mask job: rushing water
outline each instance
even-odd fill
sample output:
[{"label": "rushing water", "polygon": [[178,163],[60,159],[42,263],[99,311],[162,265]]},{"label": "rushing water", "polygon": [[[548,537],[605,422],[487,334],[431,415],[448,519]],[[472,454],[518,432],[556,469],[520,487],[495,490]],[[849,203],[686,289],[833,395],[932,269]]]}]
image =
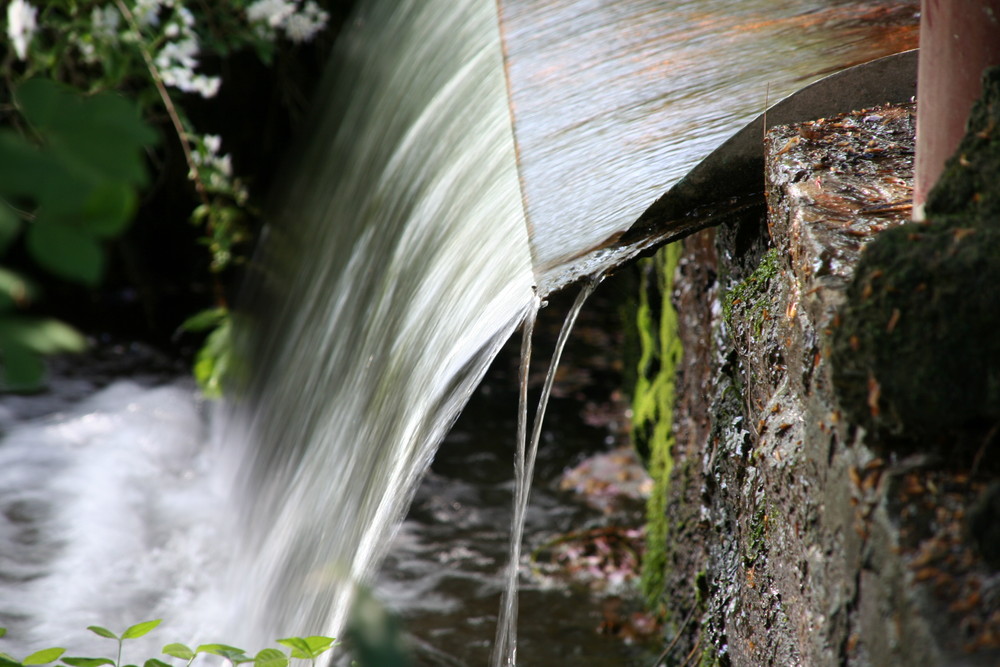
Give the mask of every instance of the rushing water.
[{"label": "rushing water", "polygon": [[275,257],[265,262],[281,280],[266,286],[266,320],[253,327],[260,343],[252,348],[254,375],[250,401],[236,413],[252,446],[240,455],[239,509],[243,525],[234,589],[241,590],[241,622],[258,632],[341,632],[355,584],[368,580],[436,447],[495,354],[533,302],[530,254],[520,201],[494,5],[483,0],[402,2],[382,0],[367,4],[338,55],[338,69],[327,84],[321,125],[309,135],[309,146],[299,158],[298,175],[278,209],[286,221]]},{"label": "rushing water", "polygon": [[[158,454],[128,475],[108,476],[128,463],[108,465],[105,456],[119,457],[121,448],[56,446],[58,463],[41,464],[75,472],[59,484],[99,485],[93,494],[75,488],[53,510],[51,557],[3,601],[51,642],[77,638],[85,625],[127,623],[152,615],[192,619],[179,633],[212,632],[249,647],[290,634],[340,634],[356,585],[370,580],[433,452],[498,349],[534,303],[532,266],[520,198],[494,2],[490,0],[376,1],[363,4],[338,49],[317,120],[276,208],[278,221],[264,241],[263,270],[249,286],[244,326],[253,334],[242,350],[253,379],[228,415],[214,424],[218,439],[207,451],[185,451],[156,478]],[[119,424],[141,451],[170,449],[164,442],[147,445],[101,402],[83,406],[70,425],[103,424],[98,438]],[[155,494],[169,485],[175,468],[212,497],[190,493],[178,526]],[[135,390],[128,387],[100,400],[125,402],[124,412],[169,431],[147,415],[156,408],[128,402]],[[206,562],[187,562],[180,546],[192,524],[197,527]],[[144,549],[154,550],[164,566],[144,580],[133,559],[145,560]],[[74,614],[48,615],[46,607],[54,597]],[[4,447],[8,456],[27,456],[28,445]],[[79,512],[98,497],[108,502],[82,516]],[[188,568],[198,581],[183,581]],[[185,447],[199,441],[186,434]],[[42,494],[63,495],[56,487]]]},{"label": "rushing water", "polygon": [[[850,3],[799,2],[771,22],[756,3],[694,3],[502,2],[510,79],[505,81],[495,0],[372,0],[361,4],[335,55],[315,125],[298,151],[243,305],[243,369],[249,377],[238,400],[211,420],[187,384],[117,384],[98,394],[87,382],[50,416],[24,424],[12,398],[3,407],[11,425],[0,451],[0,616],[24,649],[55,643],[102,653],[81,628],[96,623],[118,628],[151,617],[164,617],[172,639],[195,642],[221,640],[253,647],[285,634],[340,634],[357,585],[369,583],[433,453],[498,349],[536,305],[533,284],[550,268],[613,235],[760,104],[762,84],[779,79],[773,93],[848,59],[840,50],[797,60],[813,44],[803,37],[831,24],[812,9],[847,7]],[[512,662],[516,612],[512,591],[496,653]],[[527,500],[530,454],[526,454],[513,531],[519,537]],[[600,44],[582,70],[560,48]],[[651,58],[659,65],[637,80],[623,75]],[[753,72],[720,68],[720,64],[753,60]],[[508,99],[512,102],[522,165],[519,171]],[[732,48],[719,34],[751,35]],[[764,53],[779,61],[774,73],[764,65]],[[707,85],[720,70],[726,85]],[[522,192],[533,219],[525,220]],[[517,540],[511,571],[519,565]]]}]

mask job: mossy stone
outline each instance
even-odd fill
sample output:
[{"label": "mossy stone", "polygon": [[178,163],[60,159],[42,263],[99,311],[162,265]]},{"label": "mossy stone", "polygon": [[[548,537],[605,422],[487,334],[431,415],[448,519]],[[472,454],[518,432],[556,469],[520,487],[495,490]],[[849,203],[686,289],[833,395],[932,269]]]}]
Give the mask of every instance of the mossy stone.
[{"label": "mossy stone", "polygon": [[973,108],[966,135],[928,200],[929,223],[909,223],[881,233],[863,253],[830,337],[834,384],[840,404],[850,419],[877,435],[910,440],[932,438],[953,430],[1000,422],[1000,68],[992,68],[984,78],[984,95]]},{"label": "mossy stone", "polygon": [[872,431],[889,436],[922,438],[983,421],[1000,421],[1000,229],[906,225],[886,231],[864,252],[832,336],[833,375],[840,402],[850,419]]}]

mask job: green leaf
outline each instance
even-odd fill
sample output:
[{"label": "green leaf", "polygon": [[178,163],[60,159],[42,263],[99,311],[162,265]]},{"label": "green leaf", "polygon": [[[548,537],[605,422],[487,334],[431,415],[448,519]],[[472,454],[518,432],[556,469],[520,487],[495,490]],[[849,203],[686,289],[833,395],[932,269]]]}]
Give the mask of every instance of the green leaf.
[{"label": "green leaf", "polygon": [[6,251],[11,242],[15,239],[20,232],[22,224],[19,217],[7,202],[0,199],[0,254]]},{"label": "green leaf", "polygon": [[134,189],[126,184],[118,181],[106,181],[95,186],[82,207],[81,220],[83,227],[92,234],[103,237],[115,236],[123,232],[131,221],[137,206],[137,197]]},{"label": "green leaf", "polygon": [[28,228],[27,245],[29,251],[37,262],[48,270],[61,277],[90,286],[95,286],[100,278],[103,266],[103,254],[99,243],[90,236],[76,228],[55,222],[38,219]]},{"label": "green leaf", "polygon": [[227,659],[235,663],[252,661],[252,658],[246,655],[244,650],[231,646],[223,644],[205,644],[197,646],[196,653],[206,653],[219,656]]},{"label": "green leaf", "polygon": [[48,648],[33,653],[29,655],[22,660],[22,664],[27,666],[32,665],[41,665],[50,663],[56,660],[65,652],[65,648]]},{"label": "green leaf", "polygon": [[62,662],[73,667],[102,667],[108,665],[115,665],[114,661],[108,658],[67,657],[62,658]]},{"label": "green leaf", "polygon": [[228,317],[228,309],[221,307],[217,307],[203,310],[187,318],[180,326],[181,330],[192,332],[204,331],[213,328],[217,326]]},{"label": "green leaf", "polygon": [[23,82],[15,92],[15,99],[24,116],[48,142],[52,147],[91,171],[107,177],[138,185],[145,184],[147,177],[142,148],[156,142],[157,134],[141,119],[137,105],[110,91],[82,98],[73,88],[45,79],[37,78]]},{"label": "green leaf", "polygon": [[160,619],[156,619],[140,623],[133,625],[126,629],[122,635],[121,639],[128,639],[137,638],[145,635],[162,623]]},{"label": "green leaf", "polygon": [[109,630],[100,626],[93,625],[86,628],[96,634],[102,637],[118,640],[120,638]]},{"label": "green leaf", "polygon": [[196,654],[191,648],[181,643],[172,643],[164,646],[162,650],[163,654],[178,658],[183,660],[188,661],[194,658]]},{"label": "green leaf", "polygon": [[[82,335],[64,323],[51,319],[22,316],[0,316],[0,346],[5,348],[9,345],[18,345],[39,354],[52,354],[66,352],[80,352],[86,348],[86,340]],[[111,634],[111,638],[118,638]]]},{"label": "green leaf", "polygon": [[4,637],[6,635],[7,631],[8,630],[4,627],[0,627],[0,638]]},{"label": "green leaf", "polygon": [[155,658],[150,658],[145,661],[143,667],[175,667],[170,664]]},{"label": "green leaf", "polygon": [[[0,311],[8,309],[8,305],[15,305],[22,306],[31,302],[34,298],[36,291],[35,286],[19,274],[0,267],[0,294],[3,298],[0,307]],[[0,633],[0,637],[4,636]]]},{"label": "green leaf", "polygon": [[274,648],[266,648],[257,653],[254,659],[254,667],[286,667],[289,662],[288,656],[283,652]]},{"label": "green leaf", "polygon": [[308,637],[291,637],[277,640],[279,644],[287,646],[292,649],[292,657],[302,659],[312,659],[319,656],[336,644],[336,640],[332,637],[320,636],[312,636]]},{"label": "green leaf", "polygon": [[233,355],[232,329],[230,320],[225,319],[206,339],[196,356],[194,370],[195,378],[207,398],[220,398],[223,394],[223,383],[229,370]]},{"label": "green leaf", "polygon": [[0,354],[2,354],[3,368],[3,389],[18,392],[34,391],[40,388],[46,367],[40,356],[32,350],[15,342],[5,341],[0,341]]},{"label": "green leaf", "polygon": [[0,652],[0,667],[22,667],[22,664],[6,654]]}]

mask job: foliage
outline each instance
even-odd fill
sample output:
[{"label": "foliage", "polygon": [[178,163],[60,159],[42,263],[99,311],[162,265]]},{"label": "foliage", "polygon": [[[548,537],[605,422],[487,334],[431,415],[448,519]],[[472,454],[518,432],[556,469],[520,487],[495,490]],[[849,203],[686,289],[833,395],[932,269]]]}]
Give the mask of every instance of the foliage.
[{"label": "foliage", "polygon": [[[222,137],[198,131],[187,110],[197,98],[213,99],[223,84],[222,77],[204,72],[203,61],[219,62],[241,51],[252,51],[264,63],[271,64],[281,44],[307,42],[326,26],[328,15],[312,0],[50,0],[36,6],[27,0],[13,0],[7,4],[5,28],[8,44],[0,54],[0,71],[8,91],[14,91],[13,104],[0,104],[4,128],[0,128],[0,253],[23,236],[24,245],[38,266],[60,277],[92,287],[99,283],[104,262],[103,243],[124,231],[136,212],[139,191],[150,183],[143,154],[151,152],[157,140],[149,124],[166,128],[182,151],[196,200],[189,220],[203,231],[201,242],[208,248],[210,269],[217,276],[242,260],[241,251],[260,222],[245,182],[234,173],[230,154],[222,154]],[[42,366],[39,354],[82,349],[84,339],[70,329],[50,320],[27,319],[20,311],[37,296],[30,280],[0,266],[0,352],[9,388],[30,388],[40,381]],[[213,356],[206,389],[214,392],[225,365],[227,335],[211,336],[198,364]]]},{"label": "foliage", "polygon": [[218,307],[200,312],[186,320],[181,326],[182,330],[194,332],[209,331],[204,344],[195,358],[194,374],[205,395],[210,398],[222,397],[223,389],[223,381],[230,369],[234,349],[231,339],[232,324],[230,314],[226,308]]},{"label": "foliage", "polygon": [[[338,644],[334,638],[322,636],[280,638],[277,643],[292,649],[289,653],[276,648],[265,648],[251,657],[243,649],[220,643],[202,644],[193,649],[182,643],[169,643],[162,648],[163,655],[184,661],[184,667],[189,667],[198,655],[212,655],[220,657],[230,663],[231,667],[251,663],[256,667],[288,667],[292,659],[308,660],[312,667],[316,666],[316,659]],[[125,640],[140,638],[159,626],[161,620],[152,620],[129,626],[120,635],[100,626],[89,626],[88,630],[102,637],[114,640],[117,644],[116,659],[87,657],[62,657],[67,649],[56,647],[37,651],[20,660],[0,652],[0,667],[28,667],[53,663],[58,660],[69,667],[136,667],[136,665],[122,665],[122,650]],[[157,658],[149,658],[142,663],[144,667],[176,667]],[[5,630],[0,627],[0,637],[4,636]]]},{"label": "foliage", "polygon": [[[17,88],[15,104],[25,125],[21,132],[0,127],[0,251],[6,251],[20,236],[29,254],[39,266],[65,279],[91,286],[99,282],[104,258],[102,241],[123,231],[135,211],[138,188],[149,180],[141,152],[155,143],[157,134],[140,118],[136,106],[120,96],[109,93],[83,97],[70,88],[46,79],[30,79]],[[43,368],[39,355],[83,349],[85,340],[76,331],[54,320],[28,316],[20,312],[36,298],[31,282],[16,272],[0,267],[0,352],[3,358],[6,387],[27,390],[39,384]]]}]

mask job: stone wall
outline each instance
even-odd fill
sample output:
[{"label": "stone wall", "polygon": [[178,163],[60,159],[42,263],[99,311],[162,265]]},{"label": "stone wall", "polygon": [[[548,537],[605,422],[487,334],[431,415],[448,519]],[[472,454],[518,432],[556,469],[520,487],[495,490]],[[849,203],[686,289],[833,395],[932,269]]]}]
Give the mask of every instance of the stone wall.
[{"label": "stone wall", "polygon": [[[668,638],[678,639],[666,664],[783,665],[992,665],[1000,663],[1000,580],[991,544],[981,536],[997,524],[995,429],[986,424],[962,434],[963,446],[951,450],[877,438],[845,416],[833,386],[830,346],[862,249],[883,231],[908,220],[914,121],[914,108],[906,106],[863,111],[772,131],[767,138],[767,207],[684,240],[665,308],[673,305],[684,353],[676,370],[676,404],[672,435],[663,443],[671,452],[665,511],[652,517],[666,537],[649,546],[665,562],[659,602],[666,611]],[[865,406],[875,415],[881,407],[878,382],[866,385]]]}]

